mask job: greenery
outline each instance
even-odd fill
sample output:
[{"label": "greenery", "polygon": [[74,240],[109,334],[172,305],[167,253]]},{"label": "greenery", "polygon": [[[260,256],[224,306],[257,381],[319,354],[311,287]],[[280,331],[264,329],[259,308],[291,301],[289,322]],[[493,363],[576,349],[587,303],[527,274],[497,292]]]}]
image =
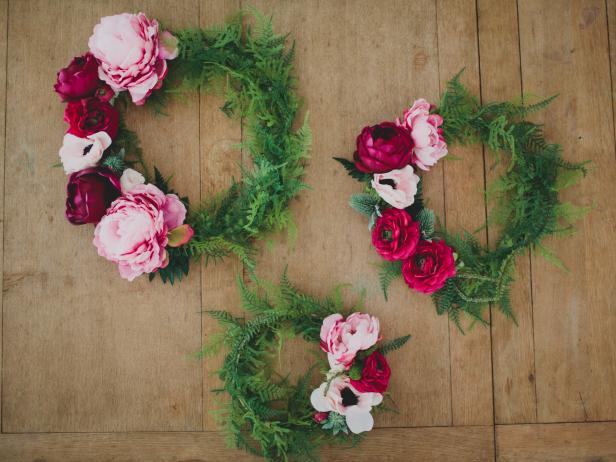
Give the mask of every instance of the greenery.
[{"label": "greenery", "polygon": [[[541,126],[525,120],[529,114],[547,107],[554,97],[532,104],[522,102],[502,102],[483,105],[461,85],[459,73],[449,83],[436,110],[443,118],[443,134],[449,146],[460,144],[483,143],[494,153],[506,153],[509,163],[506,172],[489,187],[486,194],[495,204],[487,223],[502,225],[502,233],[492,249],[482,245],[472,233],[454,234],[435,224],[434,213],[425,207],[420,188],[413,205],[407,210],[415,220],[419,221],[424,238],[434,237],[444,239],[457,253],[457,274],[432,296],[438,314],[447,313],[462,331],[461,317],[463,313],[470,316],[473,322],[485,323],[484,309],[491,304],[497,305],[504,314],[515,321],[510,298],[510,286],[513,281],[513,270],[516,257],[532,250],[540,253],[558,266],[563,266],[559,259],[540,243],[545,237],[553,235],[567,235],[574,232],[574,222],[586,213],[588,209],[559,201],[558,191],[574,184],[587,174],[586,163],[571,163],[563,160],[561,145],[546,142]],[[401,275],[401,265],[385,262],[380,266],[379,277],[385,296],[392,281]],[[382,201],[374,207],[388,207]]]},{"label": "greenery", "polygon": [[[315,353],[319,353],[320,329],[324,318],[336,312],[345,316],[355,311],[365,311],[361,300],[349,310],[344,308],[341,285],[327,297],[320,299],[302,293],[290,283],[285,272],[279,284],[261,282],[255,289],[248,288],[240,278],[239,285],[243,309],[253,316],[248,319],[235,316],[225,311],[208,311],[209,315],[216,319],[224,330],[222,334],[212,335],[199,356],[208,356],[218,353],[223,347],[228,351],[218,374],[224,386],[213,392],[229,394],[230,400],[218,415],[226,430],[228,443],[272,461],[318,461],[317,449],[324,444],[338,444],[355,445],[360,441],[361,435],[349,434],[344,420],[331,413],[326,421],[319,424],[312,419],[315,412],[310,403],[314,373],[319,367],[324,371],[330,369],[325,359],[312,367],[295,382],[286,375],[281,375],[273,366],[286,338],[300,337],[313,345]],[[410,339],[409,335],[380,344],[378,350],[385,354],[400,348]]]},{"label": "greenery", "polygon": [[[174,31],[179,40],[180,52],[178,58],[170,62],[170,77],[165,81],[162,89],[153,93],[147,103],[161,113],[167,97],[198,89],[214,92],[223,96],[225,101],[221,109],[226,115],[241,121],[244,127],[242,149],[251,155],[252,169],[242,168],[241,180],[235,180],[228,190],[190,209],[187,221],[196,232],[183,251],[170,253],[171,259],[166,271],[157,271],[163,280],[172,282],[188,272],[188,259],[205,256],[206,262],[235,254],[252,270],[253,241],[268,232],[295,228],[287,204],[306,186],[302,181],[305,161],[311,142],[311,134],[306,117],[302,126],[297,129],[294,124],[300,103],[295,93],[296,83],[293,69],[294,47],[285,48],[286,36],[274,34],[270,20],[253,9],[253,25],[246,24],[243,12],[228,20],[224,25],[208,29],[189,29]],[[149,175],[137,137],[121,120],[120,130],[104,164],[117,171],[126,166],[137,166],[148,180]],[[181,260],[174,265],[174,258]]]}]

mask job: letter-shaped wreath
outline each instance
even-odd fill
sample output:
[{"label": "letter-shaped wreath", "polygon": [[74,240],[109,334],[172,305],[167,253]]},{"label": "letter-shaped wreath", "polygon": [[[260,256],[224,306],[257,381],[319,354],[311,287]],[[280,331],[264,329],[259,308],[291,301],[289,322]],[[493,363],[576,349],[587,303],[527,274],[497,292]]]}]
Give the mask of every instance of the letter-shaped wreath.
[{"label": "letter-shaped wreath", "polygon": [[[270,21],[255,11],[255,27],[243,26],[241,13],[223,26],[209,30],[196,29],[161,31],[156,20],[150,20],[143,14],[121,14],[102,18],[89,40],[89,52],[73,61],[59,72],[55,90],[66,103],[65,120],[69,127],[59,154],[68,179],[66,207],[66,218],[73,224],[95,223],[94,242],[99,254],[118,265],[121,276],[129,280],[148,272],[151,280],[157,274],[172,283],[188,273],[190,259],[202,256],[216,260],[234,252],[246,265],[251,265],[252,242],[264,233],[285,228],[291,223],[288,203],[305,186],[301,180],[311,136],[307,122],[298,131],[292,127],[300,104],[294,92],[293,49],[285,50],[285,37],[273,34]],[[226,97],[222,110],[229,117],[241,118],[246,127],[245,147],[252,157],[253,170],[243,170],[241,181],[235,183],[223,194],[187,211],[188,200],[175,194],[158,170],[150,177],[137,136],[125,126],[123,118],[130,99],[138,106],[148,102],[159,109],[166,94],[196,88],[218,89]],[[168,72],[177,83],[169,83]]]},{"label": "letter-shaped wreath", "polygon": [[[510,287],[515,257],[529,250],[536,250],[558,266],[563,266],[554,254],[541,245],[541,240],[551,234],[565,235],[573,231],[573,223],[585,213],[588,209],[559,201],[558,191],[575,183],[586,174],[585,163],[571,163],[563,160],[560,145],[548,143],[544,138],[541,126],[524,119],[528,114],[546,107],[554,97],[532,104],[505,102],[482,105],[460,83],[458,74],[449,83],[437,107],[423,99],[417,100],[398,120],[365,127],[357,138],[354,162],[343,158],[336,158],[353,178],[364,184],[364,192],[351,196],[350,205],[368,217],[374,247],[384,260],[381,264],[379,278],[385,298],[391,282],[401,275],[410,288],[432,296],[438,314],[447,313],[461,330],[460,313],[469,314],[472,320],[484,323],[483,309],[490,303],[498,304],[502,312],[515,321],[510,299]],[[487,195],[496,200],[496,207],[487,222],[502,225],[502,234],[492,249],[482,246],[472,233],[465,232],[461,235],[452,234],[436,223],[434,212],[424,206],[422,195],[422,179],[415,173],[426,172],[448,153],[448,145],[454,143],[466,144],[482,142],[493,152],[505,151],[510,162],[505,173],[488,188]]]}]

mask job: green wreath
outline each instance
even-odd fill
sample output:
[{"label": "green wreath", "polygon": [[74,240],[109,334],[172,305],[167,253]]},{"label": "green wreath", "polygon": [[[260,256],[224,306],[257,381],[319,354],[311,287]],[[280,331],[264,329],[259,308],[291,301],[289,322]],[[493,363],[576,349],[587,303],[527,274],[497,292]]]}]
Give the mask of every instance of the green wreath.
[{"label": "green wreath", "polygon": [[[358,138],[358,150],[365,149],[355,156],[355,162],[336,157],[352,177],[364,184],[364,192],[351,197],[350,206],[369,217],[373,243],[385,260],[380,264],[379,279],[385,298],[390,284],[401,275],[409,287],[431,295],[438,314],[447,313],[461,330],[461,314],[466,313],[472,320],[487,324],[482,311],[490,304],[497,304],[503,313],[515,321],[510,299],[510,288],[515,257],[530,250],[537,251],[559,267],[565,267],[556,256],[540,243],[549,235],[567,235],[575,231],[573,223],[587,212],[587,208],[559,202],[559,191],[574,184],[587,173],[586,163],[570,163],[563,159],[561,145],[546,142],[542,127],[525,119],[529,114],[547,107],[554,97],[529,105],[519,102],[500,102],[483,105],[459,82],[460,73],[450,81],[438,105],[430,107],[426,100],[419,100],[405,115],[405,122],[387,122],[366,128]],[[440,150],[440,158],[447,153],[447,145],[483,143],[492,153],[506,153],[510,164],[505,173],[488,188],[486,195],[497,203],[487,222],[502,225],[502,233],[492,249],[481,245],[473,233],[465,231],[461,234],[450,233],[438,222],[433,211],[426,207],[422,193],[422,181],[412,167],[428,170],[412,151],[414,140],[405,131],[412,131],[416,116],[424,129],[430,123],[434,129],[433,145]],[[383,140],[388,150],[372,150],[378,139]],[[380,170],[370,170],[366,165],[377,169],[383,165],[387,167],[395,162],[399,164]],[[434,165],[437,158],[428,158],[429,165]]]},{"label": "green wreath", "polygon": [[[390,374],[385,355],[400,348],[410,339],[409,335],[382,342],[377,318],[359,312],[364,310],[362,299],[350,309],[345,309],[342,297],[342,286],[335,289],[330,296],[320,299],[302,293],[289,282],[285,271],[279,285],[261,281],[256,289],[249,289],[239,278],[239,286],[243,309],[253,316],[249,319],[234,316],[227,311],[209,311],[208,314],[217,320],[224,330],[210,336],[199,357],[215,355],[223,347],[229,351],[218,374],[224,386],[212,391],[230,396],[229,405],[217,412],[226,430],[228,444],[273,461],[299,460],[312,461],[318,460],[317,448],[325,444],[356,445],[373,425],[358,429],[348,424],[348,407],[357,408],[357,399],[365,401],[378,394],[379,399],[364,409],[365,413],[387,411],[385,406],[377,407],[386,395]],[[337,365],[334,360],[317,362],[295,382],[277,372],[273,366],[275,356],[280,354],[285,339],[299,337],[321,349],[328,352],[326,319],[336,318],[340,327],[353,316],[359,316],[376,326],[372,340],[349,358],[345,366]],[[330,392],[341,400],[335,409],[315,406],[314,399],[323,390]],[[322,371],[326,381],[319,388],[312,390],[312,379],[317,368]],[[343,391],[342,396],[331,391],[336,386]],[[339,339],[334,327],[332,338]],[[370,385],[358,385],[357,380]]]}]

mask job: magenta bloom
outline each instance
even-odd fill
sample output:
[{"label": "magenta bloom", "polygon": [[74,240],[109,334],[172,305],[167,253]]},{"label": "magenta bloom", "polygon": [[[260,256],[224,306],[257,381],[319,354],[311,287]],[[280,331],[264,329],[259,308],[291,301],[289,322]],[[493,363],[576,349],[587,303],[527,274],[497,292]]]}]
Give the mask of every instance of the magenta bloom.
[{"label": "magenta bloom", "polygon": [[65,108],[64,119],[69,125],[68,133],[72,134],[80,138],[84,138],[95,133],[103,131],[107,133],[112,140],[117,134],[119,126],[119,113],[112,105],[105,101],[93,97],[82,99],[76,102],[69,102]]},{"label": "magenta bloom", "polygon": [[354,153],[355,165],[360,171],[368,173],[384,173],[392,170],[401,169],[410,164],[412,157],[413,142],[409,133],[406,129],[390,122],[384,122],[377,125],[365,127],[357,138],[356,145],[358,150]]},{"label": "magenta bloom", "polygon": [[115,92],[128,90],[135,104],[142,106],[153,90],[160,88],[167,73],[167,66],[166,59],[174,59],[177,55],[178,40],[169,33],[164,33],[161,39],[157,20],[150,20],[142,13],[134,14],[124,13],[118,15],[103,17],[99,24],[95,26],[93,33],[89,40],[89,47],[91,52],[100,62],[98,77],[108,83]]},{"label": "magenta bloom", "polygon": [[404,260],[410,257],[415,251],[420,238],[420,228],[419,223],[413,221],[411,217],[406,211],[394,208],[390,208],[383,211],[381,216],[377,219],[372,232],[372,243],[379,254],[385,259],[391,261]]},{"label": "magenta bloom", "polygon": [[85,55],[74,58],[67,67],[60,70],[57,75],[57,82],[54,86],[55,90],[64,101],[77,101],[80,99],[94,96],[98,89],[104,85],[98,75],[98,63],[92,54],[86,53]]},{"label": "magenta bloom", "polygon": [[118,177],[110,170],[106,168],[98,168],[94,167],[78,171],[69,176],[67,187],[66,212],[66,216],[69,222],[73,224],[78,225],[89,223],[98,223],[103,216],[110,205],[120,194],[120,182]]},{"label": "magenta bloom", "polygon": [[183,224],[186,214],[186,208],[175,194],[165,194],[153,184],[142,184],[134,187],[112,203],[106,214],[96,226],[93,243],[97,248],[100,255],[113,262],[117,263],[122,277],[131,281],[143,273],[150,273],[168,265],[168,256],[165,248],[169,242],[169,233]]},{"label": "magenta bloom", "polygon": [[409,287],[423,293],[431,294],[442,288],[447,280],[456,275],[455,262],[452,248],[447,245],[444,240],[438,241],[422,241],[418,244],[414,255],[404,262],[402,268],[402,274],[405,281]]},{"label": "magenta bloom", "polygon": [[381,393],[385,393],[388,387],[391,375],[391,370],[385,357],[377,350],[367,357],[364,363],[361,375],[361,379],[357,380],[350,379],[351,385],[359,392],[364,393],[368,392]]}]

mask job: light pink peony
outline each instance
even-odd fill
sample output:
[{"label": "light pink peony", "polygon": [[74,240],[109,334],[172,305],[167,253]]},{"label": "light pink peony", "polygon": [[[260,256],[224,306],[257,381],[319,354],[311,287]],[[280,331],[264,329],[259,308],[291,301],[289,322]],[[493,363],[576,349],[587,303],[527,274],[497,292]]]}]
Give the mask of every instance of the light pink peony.
[{"label": "light pink peony", "polygon": [[175,194],[165,194],[153,184],[137,185],[114,201],[96,227],[93,242],[100,255],[118,264],[119,270],[122,277],[131,281],[143,273],[150,273],[166,266],[168,262],[165,248],[168,243],[168,233],[183,224],[187,210]]},{"label": "light pink peony", "polygon": [[99,62],[99,78],[106,82],[114,91],[128,90],[135,104],[142,105],[153,90],[160,88],[167,72],[166,59],[172,59],[177,56],[178,40],[168,32],[164,32],[161,39],[157,20],[150,20],[142,13],[134,14],[124,13],[118,15],[103,17],[98,25],[94,27],[93,35],[89,38],[89,47],[91,52]]},{"label": "light pink peony", "polygon": [[[420,178],[415,174],[412,166],[408,165],[402,169],[395,170],[385,173],[379,173],[374,175],[372,182],[372,186],[383,200],[397,209],[404,209],[414,203],[414,198],[417,192],[417,188]],[[393,182],[393,186],[388,183]]]},{"label": "light pink peony", "polygon": [[372,407],[380,404],[384,397],[379,393],[370,392],[360,393],[351,385],[349,377],[345,376],[337,376],[329,382],[322,383],[319,388],[315,389],[311,395],[311,404],[318,412],[335,412],[345,416],[347,425],[350,431],[357,434],[362,432],[369,431],[373,428],[374,421],[371,413]]},{"label": "light pink peony", "polygon": [[328,359],[329,363],[332,368],[349,368],[353,361],[358,351],[368,349],[374,345],[379,339],[379,323],[378,319],[367,314],[359,313],[352,313],[345,321],[341,314],[333,314],[324,319],[320,333],[321,342],[320,343],[322,349],[328,353]]},{"label": "light pink peony", "polygon": [[397,124],[406,128],[410,131],[414,143],[413,152],[412,164],[417,165],[420,169],[428,171],[430,167],[435,165],[439,159],[448,154],[447,145],[442,134],[442,129],[438,128],[442,125],[443,121],[441,116],[437,114],[430,114],[430,104],[424,99],[419,99],[414,102],[412,107],[404,112],[402,121],[398,120]]}]

